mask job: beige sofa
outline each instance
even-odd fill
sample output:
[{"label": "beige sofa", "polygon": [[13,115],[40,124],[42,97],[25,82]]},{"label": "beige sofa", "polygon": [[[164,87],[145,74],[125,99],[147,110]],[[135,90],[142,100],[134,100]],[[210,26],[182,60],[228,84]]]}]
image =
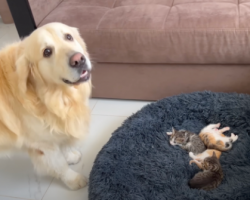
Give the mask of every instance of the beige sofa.
[{"label": "beige sofa", "polygon": [[87,44],[95,67],[93,71],[93,97],[129,99],[156,100],[168,96],[195,91],[210,90],[220,92],[233,92],[250,93],[250,17],[250,0],[212,0],[208,1],[200,0],[46,0],[42,1],[28,0],[37,26],[55,21],[78,27]]},{"label": "beige sofa", "polygon": [[13,19],[11,14],[6,0],[0,0],[0,15],[3,22],[3,23],[8,24],[9,24],[13,23]]}]

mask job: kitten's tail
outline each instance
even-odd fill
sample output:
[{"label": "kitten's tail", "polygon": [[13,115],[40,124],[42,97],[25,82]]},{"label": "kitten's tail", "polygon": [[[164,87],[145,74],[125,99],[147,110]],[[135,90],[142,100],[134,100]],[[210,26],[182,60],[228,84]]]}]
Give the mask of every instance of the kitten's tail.
[{"label": "kitten's tail", "polygon": [[209,144],[208,147],[210,149],[215,149],[221,151],[227,151],[231,149],[232,147],[232,142],[225,142],[227,143],[221,142],[221,144]]}]

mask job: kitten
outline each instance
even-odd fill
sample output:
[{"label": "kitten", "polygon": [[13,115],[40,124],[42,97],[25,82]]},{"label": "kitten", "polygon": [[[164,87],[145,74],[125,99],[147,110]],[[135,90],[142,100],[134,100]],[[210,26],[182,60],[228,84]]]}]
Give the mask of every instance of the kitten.
[{"label": "kitten", "polygon": [[194,154],[193,152],[189,152],[189,156],[193,159],[201,162],[201,160],[202,162],[205,158],[210,157],[213,155],[213,151],[218,159],[219,159],[221,155],[221,152],[217,150],[213,149],[208,149],[203,152],[199,154],[195,155]]},{"label": "kitten", "polygon": [[215,152],[212,153],[214,154],[210,157],[205,158],[204,160],[200,162],[196,160],[194,160],[190,161],[190,165],[191,163],[195,163],[199,168],[203,170],[202,172],[198,172],[189,182],[189,184],[190,188],[194,188],[198,189],[209,190],[215,189],[221,182],[223,178],[223,174],[221,166],[217,157],[216,156]]},{"label": "kitten", "polygon": [[208,149],[215,149],[221,151],[226,151],[231,149],[232,147],[232,143],[236,141],[238,138],[238,136],[232,133],[231,132],[231,137],[227,137],[223,134],[224,132],[229,130],[231,128],[227,127],[221,129],[217,129],[220,127],[220,123],[216,124],[211,124],[202,129],[199,135],[201,139],[204,143]]},{"label": "kitten", "polygon": [[194,133],[184,130],[180,130],[178,131],[173,128],[172,127],[172,132],[167,132],[167,135],[170,135],[170,144],[173,145],[178,145],[189,152],[194,152],[192,153],[197,154],[201,153],[206,150],[206,148],[204,144],[198,135]]}]

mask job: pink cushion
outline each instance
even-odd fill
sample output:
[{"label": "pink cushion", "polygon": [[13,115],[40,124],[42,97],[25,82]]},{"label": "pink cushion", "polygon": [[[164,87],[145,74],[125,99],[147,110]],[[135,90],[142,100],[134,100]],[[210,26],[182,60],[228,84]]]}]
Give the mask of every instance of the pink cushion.
[{"label": "pink cushion", "polygon": [[46,17],[39,25],[55,21],[62,22],[72,26],[78,27],[88,46],[90,52],[94,60],[98,62],[125,63],[162,63],[193,64],[225,64],[250,63],[250,20],[250,0],[212,0],[208,1],[200,0],[64,0],[61,4]]}]

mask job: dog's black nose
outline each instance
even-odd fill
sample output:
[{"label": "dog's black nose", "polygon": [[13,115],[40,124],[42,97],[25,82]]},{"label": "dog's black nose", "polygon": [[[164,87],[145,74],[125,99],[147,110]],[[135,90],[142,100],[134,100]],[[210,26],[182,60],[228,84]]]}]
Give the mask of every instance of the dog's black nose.
[{"label": "dog's black nose", "polygon": [[80,66],[85,63],[86,60],[85,59],[84,55],[80,53],[76,53],[70,57],[70,59],[69,63],[71,67],[75,68]]}]

